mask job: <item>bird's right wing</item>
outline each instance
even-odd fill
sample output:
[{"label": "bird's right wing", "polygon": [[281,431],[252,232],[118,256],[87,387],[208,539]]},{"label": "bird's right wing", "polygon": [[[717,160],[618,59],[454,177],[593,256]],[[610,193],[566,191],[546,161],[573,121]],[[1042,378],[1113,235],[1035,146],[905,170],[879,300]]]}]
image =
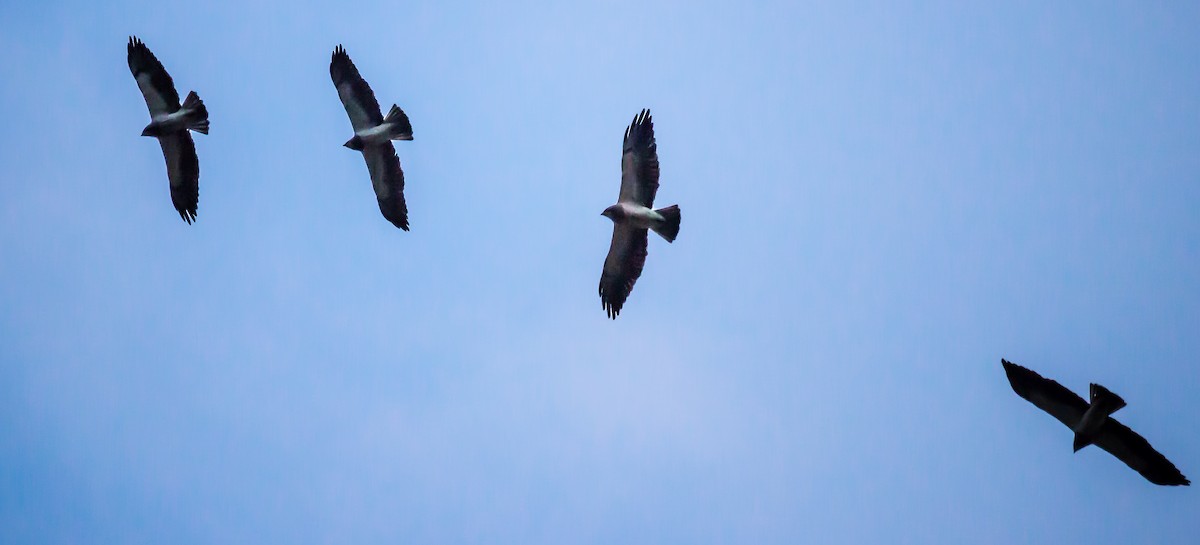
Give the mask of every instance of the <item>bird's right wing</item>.
[{"label": "bird's right wing", "polygon": [[1109,417],[1097,434],[1093,442],[1098,446],[1125,463],[1152,483],[1160,485],[1189,485],[1190,481],[1163,455],[1157,451],[1141,436],[1116,420]]},{"label": "bird's right wing", "polygon": [[366,146],[363,150],[363,155],[367,165],[374,190],[383,216],[400,229],[408,231],[409,227],[405,198],[403,193],[404,187],[404,176],[393,144],[389,141],[379,145]]},{"label": "bird's right wing", "polygon": [[647,254],[647,241],[648,229],[633,227],[625,223],[615,223],[611,245],[605,261],[599,287],[599,293],[604,308],[611,319],[616,318],[633,287],[642,272]]},{"label": "bird's right wing", "polygon": [[190,224],[195,220],[198,204],[198,185],[199,171],[198,158],[190,131],[184,130],[158,137],[166,163],[172,201],[176,209],[184,220]]},{"label": "bird's right wing", "polygon": [[377,100],[369,85],[362,77],[343,47],[340,45],[335,48],[331,61],[330,70],[332,80],[347,113],[356,132],[365,129],[377,126],[383,122],[383,117]]},{"label": "bird's right wing", "polygon": [[127,47],[127,59],[129,67],[139,86],[152,117],[159,115],[172,113],[180,109],[180,100],[172,79],[158,60],[145,44],[136,37],[130,37]]},{"label": "bird's right wing", "polygon": [[652,118],[648,110],[643,109],[634,119],[626,131],[623,142],[622,161],[622,179],[618,202],[631,202],[648,208],[652,208],[659,182],[660,171]]},{"label": "bird's right wing", "polygon": [[1002,359],[1002,363],[1013,390],[1020,396],[1053,416],[1072,430],[1087,410],[1088,404],[1084,399],[1055,381],[1043,377],[1028,369]]}]

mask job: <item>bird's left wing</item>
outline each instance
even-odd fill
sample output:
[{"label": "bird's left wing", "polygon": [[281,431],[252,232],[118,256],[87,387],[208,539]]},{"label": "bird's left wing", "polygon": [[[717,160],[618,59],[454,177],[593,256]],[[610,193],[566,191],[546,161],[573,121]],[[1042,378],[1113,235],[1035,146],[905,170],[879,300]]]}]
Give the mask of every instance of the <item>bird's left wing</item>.
[{"label": "bird's left wing", "polygon": [[180,100],[172,79],[163,66],[145,44],[136,37],[130,37],[127,48],[127,59],[129,67],[139,86],[152,117],[158,115],[171,113],[180,109]]},{"label": "bird's left wing", "polygon": [[356,132],[368,128],[374,127],[384,122],[378,101],[369,85],[362,77],[343,47],[339,44],[332,55],[330,68],[331,78],[347,113]]},{"label": "bird's left wing", "polygon": [[1021,397],[1050,414],[1070,428],[1074,428],[1088,408],[1088,403],[1079,396],[1055,381],[1045,378],[1033,371],[1003,359],[1001,360],[1013,390]]},{"label": "bird's left wing", "polygon": [[1094,444],[1115,456],[1154,484],[1174,486],[1181,485],[1189,485],[1190,481],[1163,455],[1157,451],[1141,436],[1116,420],[1109,417],[1094,438]]},{"label": "bird's left wing", "polygon": [[172,202],[184,221],[190,224],[195,220],[198,204],[198,190],[199,164],[193,140],[189,131],[183,130],[158,137],[166,162]]},{"label": "bird's left wing", "polygon": [[633,287],[642,272],[647,254],[647,229],[634,227],[624,223],[615,223],[609,252],[605,261],[599,287],[599,292],[603,307],[610,318],[616,318]]},{"label": "bird's left wing", "polygon": [[407,211],[403,192],[404,188],[404,175],[394,147],[390,141],[383,144],[367,146],[363,149],[363,155],[366,162],[382,215],[397,227],[405,231],[409,230]]},{"label": "bird's left wing", "polygon": [[649,110],[643,109],[634,119],[626,131],[623,142],[622,161],[622,179],[618,202],[632,202],[651,209],[659,183],[659,163],[652,119]]}]

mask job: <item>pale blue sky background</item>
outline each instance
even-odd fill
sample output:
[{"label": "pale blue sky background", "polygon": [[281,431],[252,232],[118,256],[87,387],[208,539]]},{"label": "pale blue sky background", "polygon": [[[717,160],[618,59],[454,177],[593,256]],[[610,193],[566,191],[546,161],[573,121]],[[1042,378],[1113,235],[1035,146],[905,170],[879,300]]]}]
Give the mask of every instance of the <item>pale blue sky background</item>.
[{"label": "pale blue sky background", "polygon": [[[1196,479],[1200,476],[1200,219],[1200,9],[1192,3],[962,3],[448,2],[419,3],[254,3],[5,2],[0,10],[0,518],[2,543],[1183,543],[1200,532],[1197,490],[1155,487],[1097,448],[1072,454],[1069,431],[1012,393],[998,360],[1005,356],[1081,392],[1095,380],[1130,402],[1118,415]],[[653,237],[647,267],[619,320],[607,321],[595,291],[612,227],[599,213],[617,197],[621,132],[643,106],[654,112],[662,166],[659,204],[680,203],[684,225],[675,245]],[[211,111],[212,135],[196,137],[202,169],[198,224],[186,226],[171,207],[160,147],[139,135],[149,116],[124,59],[129,34],[139,35],[170,70],[181,94],[196,89]],[[352,133],[327,73],[330,51],[343,43],[383,104],[399,103],[412,118],[416,141],[399,143],[413,231],[403,234],[380,217],[361,156],[340,146]]]}]

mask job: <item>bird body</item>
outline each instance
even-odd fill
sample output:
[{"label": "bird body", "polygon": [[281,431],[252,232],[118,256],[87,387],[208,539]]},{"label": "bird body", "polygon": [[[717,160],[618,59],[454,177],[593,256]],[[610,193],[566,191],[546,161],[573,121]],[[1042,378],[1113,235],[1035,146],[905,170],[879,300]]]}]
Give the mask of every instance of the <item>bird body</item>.
[{"label": "bird body", "polygon": [[[173,112],[152,116],[152,121],[143,129],[142,136],[150,136],[157,137],[164,136],[190,128],[195,124],[194,120],[199,110],[195,108],[182,107]],[[207,135],[207,126],[203,131],[197,130],[197,131]]]},{"label": "bird body", "polygon": [[1073,429],[1075,436],[1072,448],[1077,451],[1093,443],[1094,438],[1102,429],[1109,416],[1125,406],[1125,401],[1102,386],[1092,383],[1090,387],[1090,397],[1091,401],[1088,408]]},{"label": "bird body", "polygon": [[395,140],[402,141],[413,141],[411,126],[400,122],[389,121],[385,121],[377,125],[365,127],[360,130],[355,130],[354,135],[344,146],[361,152],[366,146],[379,146]]},{"label": "bird body", "polygon": [[602,214],[616,223],[624,223],[636,228],[649,229],[662,225],[667,221],[662,214],[650,208],[632,203],[618,203],[607,208]]}]

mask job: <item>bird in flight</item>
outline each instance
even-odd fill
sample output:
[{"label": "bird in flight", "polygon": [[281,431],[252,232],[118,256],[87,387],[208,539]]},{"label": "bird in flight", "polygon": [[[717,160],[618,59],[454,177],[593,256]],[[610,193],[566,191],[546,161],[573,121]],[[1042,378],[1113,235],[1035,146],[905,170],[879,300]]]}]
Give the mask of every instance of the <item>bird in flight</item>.
[{"label": "bird in flight", "polygon": [[404,177],[392,140],[413,140],[411,125],[407,115],[394,103],[387,115],[383,116],[376,98],[368,83],[363,79],[343,47],[339,45],[334,50],[330,66],[331,77],[353,127],[354,135],[344,146],[363,154],[382,215],[395,226],[405,231],[409,230],[407,210],[403,193]]},{"label": "bird in flight", "polygon": [[1055,417],[1074,432],[1074,448],[1076,452],[1092,443],[1113,455],[1154,484],[1174,486],[1191,484],[1189,480],[1164,456],[1158,452],[1142,437],[1109,415],[1125,406],[1124,400],[1099,384],[1090,384],[1090,403],[1053,380],[1045,378],[1026,368],[1002,359],[1002,363],[1013,390],[1021,397]]},{"label": "bird in flight", "polygon": [[128,44],[128,64],[149,109],[151,120],[140,135],[158,138],[166,163],[172,201],[183,220],[190,224],[195,220],[198,206],[198,191],[199,165],[194,143],[189,130],[208,135],[209,125],[207,109],[195,91],[190,92],[181,105],[172,79],[152,52],[136,37],[130,37]]},{"label": "bird in flight", "polygon": [[599,286],[599,294],[608,317],[615,320],[641,273],[647,256],[648,230],[653,230],[669,243],[674,241],[679,231],[681,218],[679,206],[673,205],[656,210],[652,208],[657,189],[660,171],[652,119],[649,110],[643,109],[625,131],[621,164],[622,176],[618,202],[601,212],[613,222],[613,235],[609,251],[605,260]]}]

